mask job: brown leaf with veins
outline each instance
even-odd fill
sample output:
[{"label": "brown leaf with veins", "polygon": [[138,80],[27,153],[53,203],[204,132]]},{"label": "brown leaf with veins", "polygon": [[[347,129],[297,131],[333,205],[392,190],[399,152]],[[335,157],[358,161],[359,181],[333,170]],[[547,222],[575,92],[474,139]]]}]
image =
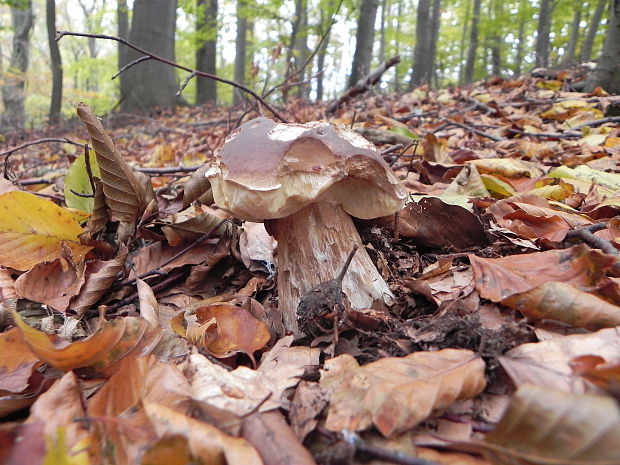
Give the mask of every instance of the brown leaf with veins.
[{"label": "brown leaf with veins", "polygon": [[116,149],[112,140],[105,132],[99,119],[93,115],[91,108],[86,104],[80,103],[77,108],[78,115],[88,130],[100,169],[106,203],[110,208],[115,219],[133,224],[140,216],[146,207],[146,189],[135,175],[132,169]]},{"label": "brown leaf with veins", "polygon": [[484,457],[493,463],[499,465],[529,464],[536,465],[562,464],[581,465],[617,465],[620,461],[620,410],[612,397],[587,394],[577,395],[531,385],[527,385],[520,388],[512,399],[500,422],[481,444]]},{"label": "brown leaf with veins", "polygon": [[574,326],[594,330],[612,327],[620,325],[620,307],[613,304],[595,295],[582,291],[570,284],[559,282],[547,282],[525,292],[514,294],[501,301],[502,304],[519,311],[528,318],[536,320],[543,319],[550,319],[563,322]]},{"label": "brown leaf with veins", "polygon": [[610,393],[618,398],[620,394],[620,360],[617,359],[613,362],[607,363],[603,357],[592,355],[581,355],[570,360],[569,365],[575,374],[592,383]]},{"label": "brown leaf with veins", "polygon": [[10,272],[6,269],[0,266],[0,301],[7,299],[15,299],[18,297],[15,291],[15,283]]},{"label": "brown leaf with veins", "polygon": [[567,249],[508,256],[495,259],[482,258],[472,254],[468,255],[474,272],[476,283],[476,288],[482,297],[497,303],[514,294],[527,291],[534,287],[547,282],[560,282],[571,284],[580,289],[585,290],[595,289],[604,282],[606,271],[616,262],[614,257],[592,249],[584,244],[580,244]]},{"label": "brown leaf with veins", "polygon": [[342,355],[326,362],[321,377],[321,385],[332,391],[326,427],[333,431],[349,430],[354,431],[364,430],[373,425],[386,437],[408,430],[430,416],[434,410],[448,407],[454,401],[476,396],[485,389],[486,383],[484,372],[485,365],[481,358],[468,350],[445,349],[435,352],[417,352],[401,358],[386,357],[361,367],[351,355]]},{"label": "brown leaf with veins", "polygon": [[119,274],[123,271],[126,258],[129,250],[122,244],[116,257],[108,261],[96,261],[88,263],[86,269],[86,280],[79,293],[70,303],[70,310],[76,312],[78,317],[84,315],[104,295],[119,276]]},{"label": "brown leaf with veins", "polygon": [[211,191],[211,185],[209,180],[205,175],[209,167],[209,164],[204,164],[192,173],[189,180],[184,184],[183,201],[183,207],[185,208],[198,199],[202,203],[209,204],[213,204],[213,197]]}]

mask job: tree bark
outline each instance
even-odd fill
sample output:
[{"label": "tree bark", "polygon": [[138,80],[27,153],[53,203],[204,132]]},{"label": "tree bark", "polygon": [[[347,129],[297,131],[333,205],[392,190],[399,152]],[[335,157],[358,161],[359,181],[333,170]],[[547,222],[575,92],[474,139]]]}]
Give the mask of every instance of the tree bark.
[{"label": "tree bark", "polygon": [[465,14],[463,21],[463,25],[462,30],[459,51],[459,61],[460,65],[459,72],[459,84],[465,84],[465,75],[466,63],[465,58],[466,38],[468,34],[468,29],[470,20],[471,0],[467,0]]},{"label": "tree bark", "polygon": [[430,39],[431,33],[430,10],[430,0],[419,0],[417,8],[416,33],[416,41],[414,49],[414,59],[410,83],[410,89],[423,83],[429,82],[429,71]]},{"label": "tree bark", "polygon": [[590,91],[599,86],[611,93],[620,93],[620,0],[611,0],[609,16],[609,23],[601,55],[598,60],[596,69],[592,73],[587,80],[585,86],[585,91]]},{"label": "tree bark", "polygon": [[494,23],[497,26],[490,36],[491,42],[490,46],[491,54],[491,62],[492,74],[499,77],[502,73],[502,37],[501,33],[502,28],[503,4],[502,0],[494,0],[492,6],[492,15]]},{"label": "tree bark", "polygon": [[589,27],[582,47],[581,56],[581,62],[588,62],[591,60],[594,41],[596,37],[597,30],[604,12],[609,0],[599,0],[598,2],[592,18],[589,22]]},{"label": "tree bark", "polygon": [[465,69],[464,78],[464,83],[471,83],[474,78],[475,63],[477,58],[477,53],[479,33],[479,23],[481,4],[481,0],[474,0],[473,10],[470,35],[470,41]]},{"label": "tree bark", "polygon": [[[117,36],[129,41],[129,19],[127,1],[125,0],[117,0]],[[120,42],[118,44],[118,70],[122,69],[128,62],[128,47]],[[120,81],[120,98],[121,102],[128,93],[128,85],[125,73],[121,73],[119,77]]]},{"label": "tree bark", "polygon": [[[246,80],[246,65],[247,43],[247,33],[248,27],[246,13],[244,10],[244,2],[241,0],[237,0],[236,23],[235,57],[234,66],[234,80],[240,84],[245,84]],[[234,90],[233,104],[237,104],[241,102],[243,96],[240,90],[236,88]]]},{"label": "tree bark", "polygon": [[55,0],[46,0],[46,17],[48,41],[50,49],[50,53],[52,74],[52,91],[49,115],[49,123],[54,124],[59,123],[61,116],[61,110],[63,83],[63,76],[62,61],[58,44],[55,39],[56,23],[56,9]]},{"label": "tree bark", "polygon": [[438,85],[437,81],[436,70],[437,45],[441,24],[441,0],[433,0],[433,3],[431,17],[431,31],[430,42],[429,63],[428,67],[429,71],[429,82],[434,79],[436,87]]},{"label": "tree bark", "polygon": [[535,62],[536,66],[546,68],[549,64],[550,40],[550,33],[553,4],[553,0],[541,0],[539,11],[536,45],[535,50]]},{"label": "tree bark", "polygon": [[[217,37],[218,33],[217,24],[218,4],[218,0],[197,0],[197,17],[196,26],[198,38],[198,45],[196,53],[196,69],[216,75]],[[211,102],[215,103],[217,99],[217,84],[215,80],[200,78],[196,82],[196,103],[201,104]]]},{"label": "tree bark", "polygon": [[389,0],[381,0],[381,6],[380,29],[380,40],[379,55],[378,59],[381,64],[385,59],[386,41],[386,26],[387,16],[386,11],[389,4]]},{"label": "tree bark", "polygon": [[[397,6],[396,29],[399,32],[401,28],[401,19],[403,15],[403,0],[397,0]],[[394,88],[394,92],[401,92],[401,81],[399,73],[399,69],[397,65],[395,69]],[[400,54],[400,45],[399,36],[397,33],[395,40],[395,54]]]},{"label": "tree bark", "polygon": [[577,44],[579,37],[580,24],[581,20],[582,6],[579,2],[574,5],[573,21],[572,22],[570,34],[564,61],[565,64],[568,65],[572,64],[575,60],[575,56],[576,52]]},{"label": "tree bark", "polygon": [[323,101],[324,94],[323,82],[325,71],[325,61],[327,49],[329,43],[331,32],[330,24],[332,15],[334,14],[334,6],[332,0],[327,4],[329,5],[327,13],[323,8],[320,12],[321,22],[321,37],[324,37],[320,50],[318,51],[317,64],[317,72],[321,73],[317,76],[317,101]]},{"label": "tree bark", "polygon": [[522,66],[524,51],[525,32],[526,20],[525,9],[528,2],[525,0],[521,0],[519,7],[519,11],[518,16],[519,20],[518,41],[515,54],[515,62],[513,68],[513,73],[515,77],[520,76],[522,71]]},{"label": "tree bark", "polygon": [[[292,35],[291,47],[289,49],[292,53],[292,64],[295,71],[302,68],[309,56],[309,52],[307,43],[308,39],[308,27],[307,4],[307,0],[295,0],[295,20],[293,24],[294,35]],[[302,98],[307,98],[309,94],[309,86],[305,84],[298,85],[298,95]],[[308,74],[306,68],[295,77],[295,81],[304,81]]]},{"label": "tree bark", "polygon": [[2,125],[17,128],[22,128],[25,122],[24,99],[24,88],[29,61],[30,35],[33,25],[32,0],[26,0],[21,8],[11,7],[11,15],[13,34],[11,55],[8,69],[3,74],[2,96],[4,107],[4,113],[1,119]]},{"label": "tree bark", "polygon": [[[175,96],[179,88],[174,67],[152,60],[148,60],[131,67],[125,71],[126,76],[127,92],[122,102],[122,107],[124,111],[148,110],[156,106],[167,107],[185,104],[184,98]],[[175,46],[176,14],[177,0],[134,0],[133,13],[129,41],[135,45],[169,60],[175,60]],[[139,58],[140,54],[133,50],[128,50],[127,58],[130,62]]]},{"label": "tree bark", "polygon": [[356,45],[348,88],[354,86],[356,82],[368,73],[370,69],[372,58],[374,35],[374,28],[377,10],[379,5],[379,0],[362,0],[356,36]]}]

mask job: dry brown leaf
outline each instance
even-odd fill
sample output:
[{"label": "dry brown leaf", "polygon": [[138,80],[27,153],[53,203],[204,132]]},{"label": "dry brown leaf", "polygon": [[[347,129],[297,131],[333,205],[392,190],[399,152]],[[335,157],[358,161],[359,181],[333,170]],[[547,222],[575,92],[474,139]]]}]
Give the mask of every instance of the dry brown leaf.
[{"label": "dry brown leaf", "polygon": [[[226,242],[215,241],[213,242],[204,241],[187,252],[181,255],[165,265],[161,267],[161,271],[170,271],[175,268],[186,265],[196,265],[205,262],[211,266],[215,265],[221,258],[229,255],[228,247]],[[134,269],[132,274],[141,275],[157,268],[181,252],[186,246],[171,247],[162,242],[156,242],[140,249],[134,260]]]},{"label": "dry brown leaf", "polygon": [[614,360],[620,353],[620,329],[616,328],[602,329],[592,334],[581,334],[565,336],[557,336],[552,339],[540,342],[523,344],[511,350],[498,359],[517,387],[529,383],[544,387],[578,393],[598,391],[582,379],[573,374],[569,362],[576,357],[584,355],[595,355],[600,356],[607,360]]},{"label": "dry brown leaf", "polygon": [[491,465],[491,463],[487,461],[465,453],[455,452],[438,451],[434,449],[423,447],[418,447],[416,450],[416,456],[423,459],[442,465]]},{"label": "dry brown leaf", "polygon": [[15,289],[14,281],[9,271],[2,267],[0,267],[0,301],[3,301],[7,299],[15,299],[18,297]]},{"label": "dry brown leaf", "polygon": [[84,271],[85,267],[84,262],[76,265],[73,261],[70,249],[64,243],[61,247],[61,257],[49,262],[39,263],[18,278],[15,283],[15,289],[21,298],[45,304],[61,312],[66,311],[70,301],[80,290],[85,281]]},{"label": "dry brown leaf", "polygon": [[469,350],[445,349],[435,352],[417,352],[401,358],[387,357],[361,367],[351,355],[342,355],[326,362],[321,377],[321,385],[332,391],[326,427],[334,432],[344,429],[355,431],[367,429],[374,424],[381,433],[387,437],[411,428],[431,415],[433,410],[445,408],[456,400],[476,396],[485,388],[484,361]]},{"label": "dry brown leaf", "polygon": [[620,308],[597,296],[580,290],[569,284],[561,282],[548,282],[522,293],[514,294],[500,302],[503,304],[519,311],[528,318],[536,320],[541,319],[550,319],[560,321],[578,327],[594,330],[612,327],[620,325]]},{"label": "dry brown leaf", "polygon": [[258,409],[262,412],[279,408],[288,408],[289,400],[285,394],[287,390],[297,385],[305,370],[318,367],[320,350],[303,346],[291,347],[292,335],[279,340],[269,352],[263,355],[259,369],[253,370],[242,366],[230,372],[222,367],[211,362],[204,356],[196,354],[190,356],[189,363],[191,370],[189,377],[192,388],[192,398],[221,409],[229,411],[241,417]]},{"label": "dry brown leaf", "polygon": [[108,209],[105,200],[105,196],[103,188],[103,183],[99,178],[94,178],[95,186],[95,192],[94,196],[93,209],[84,230],[85,237],[91,238],[98,233],[103,230],[109,219]]},{"label": "dry brown leaf", "polygon": [[94,116],[90,107],[84,103],[80,103],[77,108],[78,115],[87,127],[100,169],[106,203],[112,211],[113,217],[123,222],[134,223],[140,216],[146,207],[146,190],[135,175],[131,168],[116,149],[111,139],[105,132],[101,123],[98,118]]},{"label": "dry brown leaf", "polygon": [[253,413],[243,419],[242,436],[255,447],[266,465],[290,464],[301,465],[316,465],[312,455],[299,441],[281,413],[277,409],[263,413]]},{"label": "dry brown leaf", "polygon": [[574,373],[602,389],[617,396],[620,391],[620,360],[617,359],[613,362],[607,363],[603,357],[591,355],[582,355],[574,358],[570,360],[569,365]]},{"label": "dry brown leaf", "polygon": [[140,315],[152,326],[156,327],[160,326],[159,315],[159,305],[155,296],[151,288],[144,280],[137,278],[136,283],[140,306]]},{"label": "dry brown leaf", "polygon": [[262,465],[263,463],[259,455],[253,447],[244,439],[232,437],[223,433],[211,425],[189,417],[166,406],[146,401],[143,406],[159,438],[174,435],[180,435],[187,438],[192,455],[207,464],[214,465],[238,464],[249,465]]},{"label": "dry brown leaf", "polygon": [[209,165],[205,163],[194,172],[184,186],[183,201],[183,207],[185,208],[193,202],[197,200],[202,200],[201,198],[206,194],[211,196],[210,202],[201,202],[204,203],[209,204],[213,203],[212,193],[210,194],[211,184],[205,175],[209,167]]},{"label": "dry brown leaf", "polygon": [[34,369],[42,363],[39,359],[30,349],[24,341],[19,328],[14,328],[0,334],[0,391],[6,391],[14,393],[19,393],[25,390],[29,385],[29,380]]},{"label": "dry brown leaf", "polygon": [[617,465],[620,461],[620,410],[613,398],[588,394],[576,395],[527,384],[517,391],[503,417],[492,433],[487,435],[482,445],[485,458],[495,464],[517,465],[544,465],[559,464],[582,465]]},{"label": "dry brown leaf", "polygon": [[234,226],[230,222],[226,221],[219,217],[208,213],[203,213],[196,216],[162,227],[162,230],[170,246],[175,247],[180,245],[186,240],[195,240],[204,235],[217,236],[222,236],[228,234]]},{"label": "dry brown leaf", "polygon": [[95,261],[87,263],[86,272],[86,280],[79,293],[70,303],[70,309],[75,312],[80,316],[84,315],[106,292],[118,277],[120,272],[123,271],[126,258],[129,250],[122,244],[116,257],[108,261]]},{"label": "dry brown leaf", "polygon": [[614,264],[615,258],[599,251],[591,249],[583,243],[564,250],[556,250],[527,254],[509,256],[496,259],[488,259],[479,257],[472,254],[468,255],[473,269],[476,281],[476,288],[482,297],[497,303],[514,294],[526,291],[534,287],[547,282],[561,282],[573,285],[581,290],[589,290],[597,288],[604,281],[606,271]]}]

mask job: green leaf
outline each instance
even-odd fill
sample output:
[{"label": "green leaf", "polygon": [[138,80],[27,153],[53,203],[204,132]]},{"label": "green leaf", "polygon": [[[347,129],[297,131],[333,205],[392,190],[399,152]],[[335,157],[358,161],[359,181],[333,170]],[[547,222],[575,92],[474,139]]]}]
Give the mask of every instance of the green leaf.
[{"label": "green leaf", "polygon": [[392,132],[408,137],[414,140],[421,140],[420,136],[419,136],[408,129],[403,127],[396,126],[391,128],[390,127],[389,131]]},{"label": "green leaf", "polygon": [[[92,189],[86,167],[85,158],[85,154],[82,154],[76,158],[69,168],[65,178],[64,189],[65,200],[68,207],[88,212],[92,212],[94,203],[94,197],[84,197],[74,194],[74,192],[87,195],[93,195]],[[90,153],[89,160],[90,165],[93,176],[100,177],[100,171],[94,153]]]}]

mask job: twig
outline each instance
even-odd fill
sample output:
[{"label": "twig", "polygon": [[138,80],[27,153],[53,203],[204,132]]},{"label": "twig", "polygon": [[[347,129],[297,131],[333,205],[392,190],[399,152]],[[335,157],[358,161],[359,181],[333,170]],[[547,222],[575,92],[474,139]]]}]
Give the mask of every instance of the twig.
[{"label": "twig", "polygon": [[371,87],[377,84],[385,72],[390,68],[400,62],[400,56],[396,55],[383,63],[378,67],[366,76],[358,81],[354,86],[347,89],[343,95],[336,101],[332,103],[326,112],[328,114],[334,114],[338,108],[356,96],[367,91]]},{"label": "twig", "polygon": [[92,195],[94,198],[94,196],[96,189],[95,183],[90,161],[90,153],[88,143],[85,143],[84,146],[85,150],[84,154],[85,158],[85,166],[89,181],[91,188]]},{"label": "twig", "polygon": [[70,189],[70,192],[79,197],[86,198],[94,198],[94,194],[86,194],[80,193],[72,189]]},{"label": "twig", "polygon": [[162,174],[183,173],[190,173],[196,171],[201,166],[197,166],[185,167],[180,166],[178,167],[152,168],[137,168],[137,171],[147,174]]},{"label": "twig", "polygon": [[604,229],[607,227],[605,223],[596,223],[579,229],[572,230],[567,233],[566,238],[573,239],[577,238],[581,239],[592,247],[597,248],[607,254],[618,256],[620,255],[617,249],[612,245],[610,241],[604,238],[594,235],[594,232]]},{"label": "twig", "polygon": [[270,105],[260,96],[249,88],[244,85],[231,80],[225,79],[213,74],[193,69],[154,54],[143,49],[133,44],[122,38],[103,34],[80,33],[68,31],[56,31],[56,41],[60,40],[63,36],[73,36],[100,39],[112,40],[123,44],[152,59],[183,70],[194,75],[215,80],[232,86],[241,90],[249,94],[268,109],[274,116],[283,122],[288,122],[277,110]]},{"label": "twig", "polygon": [[560,138],[558,139],[567,138],[580,138],[584,135],[577,133],[568,132],[562,133],[535,133],[525,132],[511,128],[506,129],[511,133],[526,136],[542,138]]},{"label": "twig", "polygon": [[503,141],[504,139],[500,137],[492,135],[465,124],[461,123],[445,118],[441,119],[448,124],[460,127],[467,130],[475,133],[481,136],[497,142]]},{"label": "twig", "polygon": [[[111,77],[111,80],[115,80],[120,74],[132,67],[142,62],[152,59],[152,57],[150,56],[145,56],[147,55],[140,57],[123,66],[118,72]],[[59,40],[59,38],[56,39]]]},{"label": "twig", "polygon": [[194,78],[196,76],[196,72],[194,71],[193,71],[189,74],[188,74],[176,94],[177,97],[180,96],[183,91],[189,83],[193,77]]},{"label": "twig", "polygon": [[579,124],[571,128],[571,129],[576,130],[578,130],[584,127],[594,126],[603,125],[601,124],[620,122],[620,116],[615,116],[617,117],[608,117]]},{"label": "twig", "polygon": [[357,451],[371,456],[378,459],[400,465],[439,465],[438,462],[428,460],[400,452],[369,444],[363,441],[356,433],[348,431],[341,433],[344,441],[354,446]]},{"label": "twig", "polygon": [[15,152],[30,146],[47,143],[53,142],[57,142],[70,144],[81,147],[84,147],[84,144],[73,141],[67,138],[44,138],[29,142],[10,149],[4,152],[0,153],[0,157],[4,156],[8,156]]}]

